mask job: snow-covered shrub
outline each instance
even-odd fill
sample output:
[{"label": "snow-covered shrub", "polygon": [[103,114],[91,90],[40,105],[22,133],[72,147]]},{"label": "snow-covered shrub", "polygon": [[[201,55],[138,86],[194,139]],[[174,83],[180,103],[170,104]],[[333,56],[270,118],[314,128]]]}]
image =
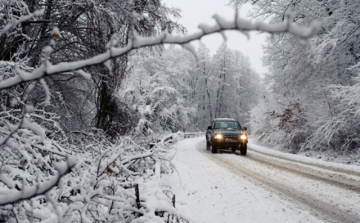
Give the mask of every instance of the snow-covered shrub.
[{"label": "snow-covered shrub", "polygon": [[[72,161],[76,160],[76,164],[67,175],[63,176],[53,189],[43,195],[39,194],[28,199],[21,199],[16,203],[1,207],[2,215],[5,220],[10,222],[16,219],[27,219],[33,222],[48,221],[71,222],[109,222],[113,221],[128,222],[146,222],[150,220],[157,222],[164,222],[164,218],[170,215],[182,217],[172,205],[172,198],[167,195],[170,188],[163,188],[159,180],[161,174],[172,173],[171,158],[169,153],[164,144],[158,144],[151,149],[137,144],[133,138],[129,137],[119,138],[115,144],[111,143],[99,129],[91,133],[74,133],[72,141],[71,150],[67,150],[66,153],[71,153]],[[0,195],[4,199],[12,199],[5,194],[17,194],[29,187],[42,183],[40,188],[54,176],[56,165],[62,157],[59,143],[52,141],[53,147],[49,148],[43,153],[36,151],[32,154],[28,154],[25,144],[22,148],[25,158],[17,151],[11,151],[5,145],[0,153],[7,159],[12,158],[10,162],[1,159],[1,172]],[[42,146],[31,142],[27,142],[32,149]],[[32,133],[32,138],[36,139],[36,135]],[[24,134],[20,129],[19,134]],[[4,204],[2,199],[0,204]]]},{"label": "snow-covered shrub", "polygon": [[285,106],[280,103],[280,104],[270,96],[264,96],[264,97],[257,106],[252,109],[250,122],[251,132],[256,138],[260,142],[265,145],[277,147],[281,150],[285,149],[291,152],[295,153],[299,151],[300,145],[306,138],[308,134],[307,130],[308,126],[305,113],[301,107],[299,102],[291,102]]},{"label": "snow-covered shrub", "polygon": [[0,113],[0,198],[0,205],[8,205],[1,208],[4,218],[8,220],[13,219],[38,219],[36,212],[32,212],[34,216],[28,216],[29,208],[33,206],[32,203],[42,203],[48,195],[48,191],[58,184],[61,179],[75,164],[75,159],[70,149],[72,147],[67,143],[66,138],[57,121],[58,117],[55,114],[36,109],[13,98],[12,101],[15,101],[10,108],[2,105],[3,110]]},{"label": "snow-covered shrub", "polygon": [[[51,104],[42,103],[35,107],[27,103],[31,98],[31,94],[24,93],[20,85],[13,88],[1,90],[0,137],[0,219],[9,222],[23,221],[38,222],[101,222],[117,221],[124,222],[131,222],[137,218],[137,222],[157,221],[162,222],[170,216],[175,219],[181,215],[173,208],[172,197],[168,196],[170,188],[163,188],[159,181],[161,173],[172,173],[172,168],[168,152],[161,143],[150,150],[148,145],[151,139],[135,139],[131,137],[122,137],[110,141],[107,136],[102,130],[96,129],[89,131],[65,131],[61,128],[60,119],[56,114],[48,111],[55,111]],[[10,63],[3,63],[2,69],[5,79],[13,76],[14,70]],[[29,85],[28,89],[41,91],[40,85],[35,82]]]},{"label": "snow-covered shrub", "polygon": [[250,126],[251,134],[256,137],[257,140],[264,145],[273,146],[280,144],[284,144],[284,140],[285,136],[283,132],[280,131],[277,127],[279,121],[266,114],[272,109],[275,110],[275,108],[271,105],[274,105],[274,101],[271,98],[263,96],[265,97],[259,101],[258,105],[253,108],[250,113],[250,123],[249,121]]},{"label": "snow-covered shrub", "polygon": [[[130,222],[137,218],[150,219],[155,216],[155,211],[167,211],[171,206],[171,199],[167,197],[167,201],[163,201],[165,198],[154,200],[152,190],[156,190],[158,194],[163,192],[157,181],[161,170],[163,172],[171,171],[171,167],[168,161],[167,153],[160,148],[154,148],[150,150],[146,148],[138,146],[130,137],[120,138],[118,143],[106,148],[102,149],[98,146],[91,149],[89,148],[83,156],[89,158],[80,160],[74,171],[64,178],[65,186],[58,192],[57,197],[62,205],[68,204],[66,211],[62,216],[65,221],[75,220],[76,221],[103,221],[108,222],[113,221]],[[151,184],[153,188],[148,188],[146,184]],[[151,204],[147,205],[149,199],[153,201]]]},{"label": "snow-covered shrub", "polygon": [[317,150],[324,150],[329,149],[340,152],[359,152],[360,148],[360,84],[358,76],[356,80],[356,84],[352,86],[332,85],[328,88],[331,98],[330,98],[332,106],[332,117],[324,122],[317,123],[316,130],[302,147],[302,150],[308,150],[309,148]]},{"label": "snow-covered shrub", "polygon": [[266,114],[273,118],[278,119],[277,128],[285,134],[285,138],[284,140],[286,144],[286,148],[292,152],[298,152],[300,143],[306,139],[307,135],[306,128],[307,130],[307,122],[305,114],[301,107],[299,102],[293,102],[289,104],[279,113],[275,111],[267,112]]}]

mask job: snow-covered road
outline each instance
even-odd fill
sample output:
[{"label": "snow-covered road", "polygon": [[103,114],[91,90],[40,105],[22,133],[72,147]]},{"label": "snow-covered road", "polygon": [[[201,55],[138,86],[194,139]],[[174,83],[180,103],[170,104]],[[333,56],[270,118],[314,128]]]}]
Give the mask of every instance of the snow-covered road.
[{"label": "snow-covered road", "polygon": [[212,154],[206,150],[204,137],[183,140],[176,144],[177,153],[173,160],[179,174],[169,175],[166,181],[174,186],[177,208],[193,222],[215,223],[224,222],[338,222],[360,222],[360,171],[359,167],[325,163],[307,158],[288,155],[269,151],[250,142],[248,156],[241,156],[225,152],[217,154]]}]

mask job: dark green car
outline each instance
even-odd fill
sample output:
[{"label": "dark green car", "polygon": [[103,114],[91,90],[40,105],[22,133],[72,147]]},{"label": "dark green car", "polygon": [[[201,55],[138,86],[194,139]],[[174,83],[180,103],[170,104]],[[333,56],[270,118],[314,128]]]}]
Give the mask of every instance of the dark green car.
[{"label": "dark green car", "polygon": [[221,149],[230,149],[234,154],[238,150],[240,150],[241,155],[246,155],[247,151],[248,136],[246,132],[246,127],[242,128],[240,124],[237,120],[228,118],[217,118],[212,121],[206,132],[206,147],[208,151],[210,148],[212,153],[217,153]]}]

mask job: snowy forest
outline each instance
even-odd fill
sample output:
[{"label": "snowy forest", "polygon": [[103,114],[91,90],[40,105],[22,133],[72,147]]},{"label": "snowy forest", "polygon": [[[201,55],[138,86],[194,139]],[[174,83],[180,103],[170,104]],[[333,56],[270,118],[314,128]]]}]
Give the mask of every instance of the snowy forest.
[{"label": "snowy forest", "polygon": [[[181,138],[183,132],[204,130],[214,117],[229,117],[238,119],[260,143],[277,147],[292,153],[315,150],[359,154],[360,140],[360,101],[359,64],[360,4],[357,0],[331,0],[314,1],[304,0],[278,1],[256,0],[231,0],[228,5],[234,8],[234,20],[226,21],[219,15],[214,16],[215,25],[199,24],[199,32],[190,35],[177,19],[181,17],[181,10],[164,5],[160,0],[131,0],[127,1],[107,0],[18,0],[0,0],[0,222],[186,222],[186,218],[177,211],[170,185],[164,185],[158,180],[161,174],[175,173],[175,167],[171,164],[172,146],[160,139],[170,133],[174,142]],[[207,35],[228,31],[233,30],[246,34],[251,31],[270,33],[265,48],[264,63],[270,71],[262,77],[252,68],[248,58],[240,52],[229,49],[225,41],[213,56],[203,43],[197,49],[191,43]],[[249,1],[253,6],[252,16],[255,22],[238,17],[238,9]],[[155,146],[150,149],[149,144],[155,142]]]},{"label": "snowy forest", "polygon": [[271,35],[265,47],[264,63],[270,71],[263,80],[267,91],[260,99],[256,107],[251,110],[250,123],[253,135],[257,137],[264,144],[281,147],[290,152],[295,153],[310,151],[324,151],[328,150],[334,154],[353,154],[359,158],[360,138],[360,81],[359,76],[360,60],[360,2],[355,0],[316,1],[298,0],[290,1],[242,0],[232,1],[234,7],[250,1],[254,7],[252,13],[253,19],[264,20],[274,23],[282,22],[287,11],[292,13],[294,22],[300,26],[305,26],[316,19],[320,24],[317,35],[309,40],[310,44],[305,44],[300,40],[286,33]]}]

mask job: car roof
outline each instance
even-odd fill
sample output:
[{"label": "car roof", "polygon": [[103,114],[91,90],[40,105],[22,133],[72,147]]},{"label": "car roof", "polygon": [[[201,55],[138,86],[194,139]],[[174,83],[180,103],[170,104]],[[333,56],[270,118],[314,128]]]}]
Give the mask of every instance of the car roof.
[{"label": "car roof", "polygon": [[224,120],[233,121],[238,121],[232,118],[216,118],[212,121]]}]

